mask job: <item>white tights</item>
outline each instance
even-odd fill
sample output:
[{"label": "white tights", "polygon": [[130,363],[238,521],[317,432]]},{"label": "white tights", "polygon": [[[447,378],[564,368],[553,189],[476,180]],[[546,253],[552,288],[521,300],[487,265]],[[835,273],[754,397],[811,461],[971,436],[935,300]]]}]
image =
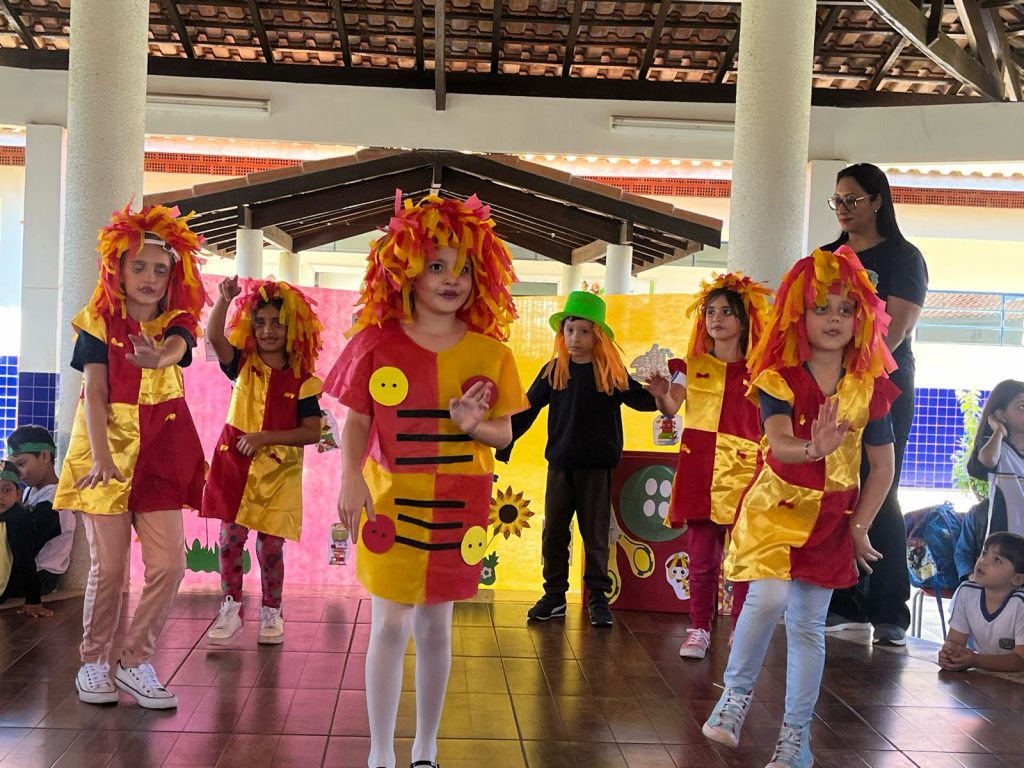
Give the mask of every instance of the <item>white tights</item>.
[{"label": "white tights", "polygon": [[402,687],[403,658],[411,631],[414,638],[416,654],[416,733],[411,755],[411,760],[436,760],[436,743],[451,665],[451,633],[453,602],[412,606],[373,596],[372,601],[371,630],[365,672],[367,705],[371,740],[368,768],[395,768],[394,739],[397,715]]}]

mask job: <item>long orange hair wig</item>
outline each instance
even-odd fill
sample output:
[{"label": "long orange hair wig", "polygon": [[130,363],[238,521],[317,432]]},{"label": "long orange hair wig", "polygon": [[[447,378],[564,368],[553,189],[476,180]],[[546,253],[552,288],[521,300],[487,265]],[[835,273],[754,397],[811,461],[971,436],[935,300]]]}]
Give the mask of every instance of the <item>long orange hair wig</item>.
[{"label": "long orange hair wig", "polygon": [[[629,376],[617,346],[607,335],[602,332],[598,325],[594,323],[593,330],[596,340],[592,352],[595,380],[598,391],[609,395],[617,391],[625,391],[629,385]],[[543,369],[543,375],[547,378],[553,389],[562,390],[568,386],[570,376],[569,371],[570,354],[565,341],[564,332],[560,327],[555,340],[553,357]]]},{"label": "long orange hair wig", "polygon": [[283,281],[264,280],[252,280],[248,289],[234,301],[235,311],[228,324],[228,341],[235,347],[249,354],[256,354],[257,346],[253,328],[254,315],[259,307],[268,304],[280,303],[279,322],[287,327],[285,348],[290,369],[296,378],[314,373],[317,358],[323,346],[322,337],[323,326],[314,309],[316,302],[295,287]]},{"label": "long orange hair wig", "polygon": [[707,302],[713,294],[723,291],[729,291],[737,295],[742,303],[747,319],[747,344],[744,355],[748,365],[762,335],[769,313],[769,300],[772,295],[771,289],[739,272],[722,274],[713,273],[711,281],[702,281],[699,294],[686,311],[687,317],[694,317],[689,340],[688,356],[692,357],[704,354],[712,350],[715,345],[707,330],[705,312]]}]

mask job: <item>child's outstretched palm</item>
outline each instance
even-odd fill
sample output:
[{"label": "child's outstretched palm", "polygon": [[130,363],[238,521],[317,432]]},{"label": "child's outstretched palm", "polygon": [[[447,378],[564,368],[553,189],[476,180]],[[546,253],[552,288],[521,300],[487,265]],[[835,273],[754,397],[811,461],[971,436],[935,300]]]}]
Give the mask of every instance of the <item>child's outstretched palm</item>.
[{"label": "child's outstretched palm", "polygon": [[125,355],[127,361],[141,368],[154,369],[160,367],[163,350],[154,337],[143,334],[139,335],[130,335],[129,339],[133,345],[135,352]]},{"label": "child's outstretched palm", "polygon": [[220,295],[225,301],[229,303],[241,293],[238,275],[223,279],[218,287]]},{"label": "child's outstretched palm", "polygon": [[452,420],[460,430],[468,434],[472,432],[479,425],[490,406],[492,387],[490,383],[479,381],[474,384],[460,397],[450,399],[449,408]]},{"label": "child's outstretched palm", "polygon": [[815,455],[821,458],[833,452],[840,446],[850,427],[850,422],[846,419],[838,422],[839,403],[838,398],[829,398],[819,409],[818,417],[811,424],[811,442]]}]

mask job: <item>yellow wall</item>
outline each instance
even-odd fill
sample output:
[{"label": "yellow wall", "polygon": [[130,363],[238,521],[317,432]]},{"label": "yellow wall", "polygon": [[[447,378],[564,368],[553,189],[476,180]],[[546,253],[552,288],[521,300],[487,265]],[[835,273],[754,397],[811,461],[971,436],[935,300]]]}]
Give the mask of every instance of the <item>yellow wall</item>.
[{"label": "yellow wall", "polygon": [[[531,528],[524,531],[522,538],[495,539],[491,547],[498,555],[496,588],[539,592],[542,584],[540,550],[544,492],[547,466],[544,455],[547,433],[547,413],[545,409],[528,433],[517,442],[509,465],[497,464],[495,490],[505,490],[510,484],[515,492],[523,492],[535,516],[529,520]],[[684,314],[694,296],[657,294],[641,296],[607,296],[608,322],[625,353],[624,359],[626,363],[645,352],[655,343],[671,349],[676,356],[684,355],[689,332],[689,321]],[[529,387],[542,365],[550,359],[554,337],[547,320],[550,315],[562,309],[565,297],[531,297],[517,300],[520,317],[514,324],[510,341],[525,389]],[[676,451],[678,447],[656,448],[653,443],[653,413],[639,413],[623,407],[623,421],[626,450],[655,450]],[[578,537],[575,537],[569,589],[579,590],[582,559]]]}]

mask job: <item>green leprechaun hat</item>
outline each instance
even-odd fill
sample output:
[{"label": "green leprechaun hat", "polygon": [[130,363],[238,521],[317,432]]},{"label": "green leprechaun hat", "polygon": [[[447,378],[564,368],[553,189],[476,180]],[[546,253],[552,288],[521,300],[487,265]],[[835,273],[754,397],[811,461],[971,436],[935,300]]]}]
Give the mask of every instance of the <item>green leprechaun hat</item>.
[{"label": "green leprechaun hat", "polygon": [[563,311],[553,314],[549,319],[550,325],[554,331],[558,332],[564,319],[568,317],[573,317],[587,319],[594,323],[610,340],[614,340],[614,334],[605,321],[606,315],[606,304],[601,297],[587,291],[573,291],[568,295]]}]

